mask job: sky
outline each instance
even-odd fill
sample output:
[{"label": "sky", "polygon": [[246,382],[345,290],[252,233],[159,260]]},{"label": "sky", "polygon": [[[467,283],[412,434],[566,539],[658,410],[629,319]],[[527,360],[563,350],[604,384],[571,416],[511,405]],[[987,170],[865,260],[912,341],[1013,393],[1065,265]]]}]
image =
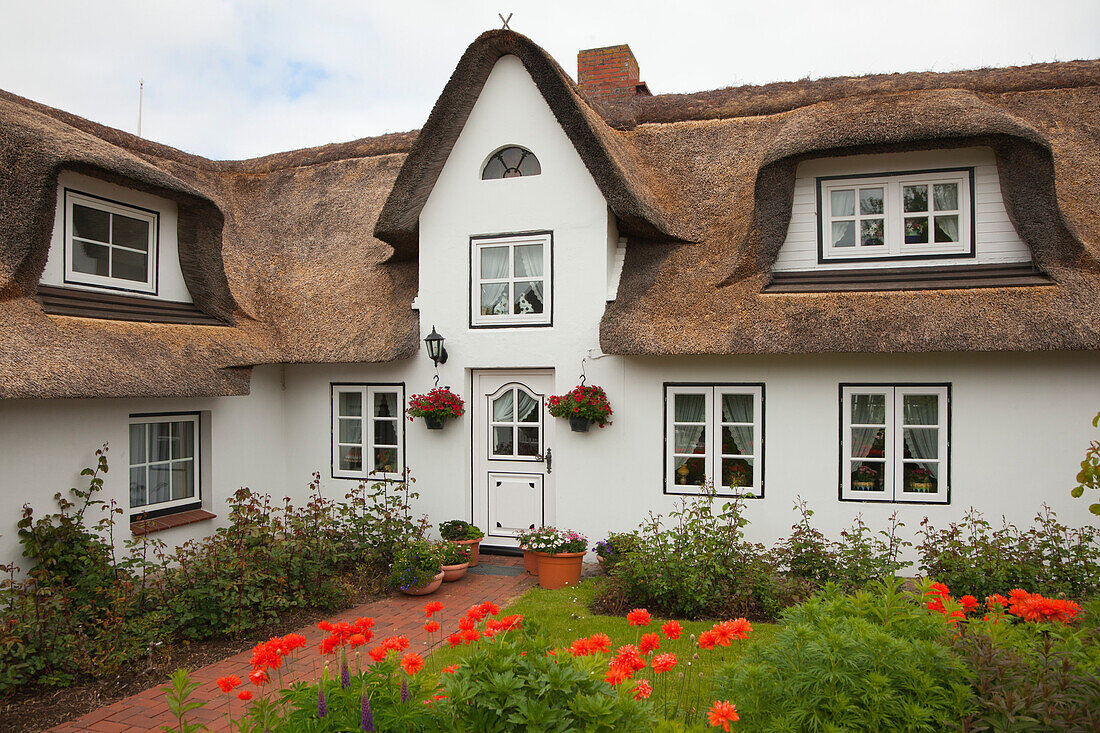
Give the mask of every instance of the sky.
[{"label": "sky", "polygon": [[145,79],[141,135],[213,159],[237,159],[421,127],[465,48],[484,30],[502,27],[497,13],[512,14],[511,28],[532,38],[575,77],[577,50],[628,43],[639,62],[642,78],[654,93],[689,92],[743,84],[901,71],[938,71],[1100,57],[1100,0],[801,1],[515,0],[387,0],[231,1],[227,0],[0,0],[0,88],[131,133],[137,131],[139,79]]}]

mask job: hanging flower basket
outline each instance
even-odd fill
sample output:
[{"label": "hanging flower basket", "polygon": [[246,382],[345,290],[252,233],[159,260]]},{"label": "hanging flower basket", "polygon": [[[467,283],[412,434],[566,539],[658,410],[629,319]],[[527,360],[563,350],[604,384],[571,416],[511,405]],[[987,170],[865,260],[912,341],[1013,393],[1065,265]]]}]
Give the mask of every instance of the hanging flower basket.
[{"label": "hanging flower basket", "polygon": [[411,421],[418,417],[423,417],[428,429],[441,431],[447,419],[456,418],[464,414],[465,409],[463,399],[446,388],[437,388],[424,395],[414,394],[410,397],[407,413]]},{"label": "hanging flower basket", "polygon": [[587,386],[578,385],[572,390],[562,395],[555,395],[548,398],[549,412],[553,417],[568,418],[572,432],[587,432],[591,423],[597,423],[601,428],[611,423],[610,418],[612,411],[605,392],[602,388],[596,385]]}]

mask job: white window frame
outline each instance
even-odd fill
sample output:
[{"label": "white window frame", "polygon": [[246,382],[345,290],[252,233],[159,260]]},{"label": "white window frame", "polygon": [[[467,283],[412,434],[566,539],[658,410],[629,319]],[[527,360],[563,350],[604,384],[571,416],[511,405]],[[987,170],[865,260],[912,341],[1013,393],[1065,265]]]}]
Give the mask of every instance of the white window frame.
[{"label": "white window frame", "polygon": [[[134,206],[65,188],[64,195],[64,282],[115,290],[152,294],[157,294],[157,269],[159,230],[159,212]],[[74,209],[75,204],[81,206],[144,221],[149,224],[146,277],[143,282],[76,271],[73,267],[73,257],[77,245],[74,241]],[[116,244],[85,240],[112,249],[116,248],[134,251]]]},{"label": "white window frame", "polygon": [[[818,178],[819,200],[818,234],[822,262],[881,260],[973,256],[975,251],[972,233],[973,201],[971,186],[973,168],[866,175],[825,176]],[[928,228],[929,244],[905,244],[904,239],[904,218],[920,215],[903,212],[903,186],[929,185],[929,218],[935,214],[932,210],[932,185],[955,182],[958,186],[958,210],[945,213],[957,214],[959,223],[958,242],[935,244],[933,227]],[[884,218],[884,245],[865,247],[859,244],[859,225],[860,219]],[[859,188],[884,188],[884,213],[880,215],[860,215]],[[850,220],[856,223],[856,245],[852,247],[833,247],[832,242],[832,224],[834,220]],[[832,216],[832,191],[845,189],[855,189],[854,216]]]},{"label": "white window frame", "polygon": [[[184,422],[192,424],[194,455],[189,458],[193,462],[194,496],[137,506],[129,506],[130,511],[134,516],[162,510],[201,504],[202,500],[201,475],[202,477],[200,415],[193,413],[182,414],[130,415],[128,426],[145,425],[145,461],[133,463],[133,451],[128,438],[128,460],[127,485],[129,486],[130,469],[144,467],[146,474],[146,495],[148,499],[149,481],[149,466],[162,463],[173,463],[188,460],[187,456],[176,459],[170,458],[166,461],[151,461],[152,454],[149,442],[149,430],[147,426],[177,422]],[[129,491],[127,491],[127,503],[130,503]]]},{"label": "white window frame", "polygon": [[[471,237],[470,318],[470,327],[547,326],[552,325],[553,288],[552,257],[553,237],[551,232],[536,232],[526,234],[500,235]],[[543,281],[543,313],[481,315],[481,284],[507,283],[509,308],[514,302],[514,286],[517,281],[530,281],[539,279]],[[519,277],[515,275],[515,261],[514,248],[519,245],[542,244],[543,260],[543,278]],[[509,246],[509,277],[495,279],[481,279],[481,254],[485,248]]]},{"label": "white window frame", "polygon": [[[950,503],[950,385],[908,385],[854,384],[841,386],[841,428],[840,499],[847,501],[869,501],[899,503]],[[905,396],[934,395],[938,397],[938,424],[932,427],[938,427],[937,461],[940,467],[938,486],[935,493],[907,493],[904,484],[904,463],[932,461],[904,458],[903,404]],[[883,488],[881,492],[854,489],[852,485],[852,398],[856,395],[883,395],[885,399],[884,469]]]},{"label": "white window frame", "polygon": [[[403,384],[333,384],[331,392],[331,462],[333,478],[344,478],[395,481],[403,481],[405,474],[405,397]],[[397,470],[388,472],[377,471],[374,461],[375,434],[375,420],[386,420],[394,422],[397,442]],[[339,396],[348,393],[360,394],[362,409],[360,432],[362,439],[360,443],[340,443],[340,431]],[[373,413],[374,396],[379,394],[395,394],[397,398],[397,414],[391,418],[374,418]],[[363,457],[361,471],[340,469],[340,447],[358,446]],[[388,445],[380,447],[394,447]]]},{"label": "white window frame", "polygon": [[753,396],[753,453],[742,457],[753,458],[753,481],[751,486],[731,487],[715,481],[715,488],[719,496],[729,497],[738,496],[763,498],[764,456],[763,436],[764,428],[764,384],[677,384],[665,383],[665,417],[664,440],[665,485],[664,494],[695,495],[701,492],[699,487],[677,484],[675,457],[688,455],[675,453],[675,426],[687,424],[675,422],[675,396],[681,394],[697,394],[706,397],[704,421],[706,450],[703,454],[689,454],[693,457],[704,457],[707,479],[713,480],[717,476],[722,480],[722,458],[742,456],[722,454],[720,437],[723,424],[735,424],[722,422],[721,399],[726,394],[749,395]]}]

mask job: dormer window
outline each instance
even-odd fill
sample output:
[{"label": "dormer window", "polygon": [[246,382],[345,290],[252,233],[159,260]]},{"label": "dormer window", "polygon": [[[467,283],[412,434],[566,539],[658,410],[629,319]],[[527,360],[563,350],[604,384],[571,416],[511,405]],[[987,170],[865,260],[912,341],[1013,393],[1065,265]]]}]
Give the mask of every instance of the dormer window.
[{"label": "dormer window", "polygon": [[817,178],[819,222],[819,261],[904,259],[938,257],[973,257],[974,251],[971,223],[973,219],[972,187],[973,167],[947,170],[889,173],[866,176],[830,176]]},{"label": "dormer window", "polygon": [[73,190],[65,189],[64,214],[65,282],[142,293],[157,293],[156,263],[159,215],[154,211],[136,207]]},{"label": "dormer window", "polygon": [[482,171],[482,180],[541,175],[541,167],[537,157],[530,151],[524,148],[516,146],[509,146],[501,149],[490,156]]}]

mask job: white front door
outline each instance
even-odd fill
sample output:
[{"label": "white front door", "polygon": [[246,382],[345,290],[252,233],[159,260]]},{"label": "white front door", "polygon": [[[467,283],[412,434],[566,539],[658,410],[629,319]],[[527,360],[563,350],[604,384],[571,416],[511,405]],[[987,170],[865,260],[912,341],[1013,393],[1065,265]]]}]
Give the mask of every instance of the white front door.
[{"label": "white front door", "polygon": [[553,522],[553,469],[552,442],[554,422],[546,410],[546,401],[554,385],[553,370],[487,370],[474,372],[473,426],[473,485],[474,523],[485,530],[485,545],[516,547],[515,533],[520,530]]}]

